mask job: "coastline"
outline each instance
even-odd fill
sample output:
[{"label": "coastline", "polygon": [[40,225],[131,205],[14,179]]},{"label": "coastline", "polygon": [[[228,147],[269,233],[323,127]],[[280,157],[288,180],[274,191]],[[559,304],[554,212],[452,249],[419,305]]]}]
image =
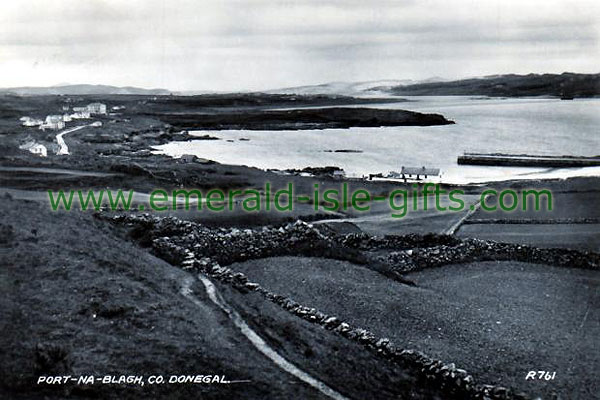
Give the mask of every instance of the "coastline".
[{"label": "coastline", "polygon": [[[156,189],[225,189],[260,188],[267,180],[277,189],[292,182],[300,192],[310,193],[317,182],[325,190],[346,182],[352,188],[383,194],[400,187],[409,188],[414,184],[314,176],[285,175],[250,167],[222,164],[192,157],[180,159],[150,153],[150,146],[194,138],[153,117],[135,113],[101,117],[103,128],[82,128],[65,137],[70,155],[41,157],[19,150],[17,143],[28,133],[11,118],[1,119],[4,130],[0,156],[2,248],[8,255],[2,279],[9,295],[2,306],[11,312],[3,346],[10,350],[1,361],[6,379],[0,390],[26,398],[32,396],[29,379],[39,373],[71,373],[74,368],[100,374],[134,371],[145,374],[186,369],[252,380],[251,386],[140,388],[128,393],[121,387],[63,388],[47,389],[46,396],[98,396],[111,398],[193,393],[207,397],[238,396],[315,396],[314,392],[268,362],[242,338],[203,292],[200,281],[185,287],[196,302],[181,295],[182,285],[204,272],[253,331],[281,355],[346,397],[367,398],[375,387],[392,387],[381,397],[446,398],[472,398],[492,390],[514,400],[549,394],[548,387],[522,385],[519,360],[528,353],[533,361],[543,362],[528,349],[539,344],[527,315],[538,311],[541,319],[563,318],[556,331],[566,336],[583,315],[577,297],[553,304],[558,308],[533,309],[529,301],[510,290],[521,284],[525,293],[540,282],[561,281],[568,293],[577,293],[578,281],[592,286],[598,266],[598,223],[580,224],[576,221],[600,219],[594,201],[600,193],[600,177],[539,180],[513,180],[483,184],[442,186],[463,189],[472,205],[485,188],[544,188],[557,194],[554,212],[503,214],[417,212],[399,220],[390,218],[386,204],[374,206],[368,213],[315,211],[310,204],[298,203],[293,211],[248,213],[241,211],[214,213],[180,210],[161,213],[52,211],[47,201],[47,189],[130,189],[145,195]],[[595,328],[590,326],[575,349],[559,342],[548,350],[553,368],[564,369],[574,354],[584,357]],[[595,394],[598,384],[572,371],[556,385],[565,393]],[[503,296],[512,296],[510,312],[499,310],[503,325],[490,320],[490,312]],[[310,319],[336,315],[340,322],[330,331]],[[449,369],[461,379],[457,387],[447,384],[443,375]],[[523,335],[523,345],[503,341],[513,331]],[[103,349],[103,361],[89,362],[95,348]],[[477,341],[480,351],[466,351],[466,344]],[[572,225],[593,230],[573,235]],[[375,371],[362,379],[352,379],[364,370]],[[468,313],[466,320],[451,310],[458,308]],[[397,348],[378,341],[392,338]],[[459,222],[455,235],[444,234]],[[421,372],[425,365],[435,371],[428,375]],[[503,347],[504,359],[493,357]],[[470,306],[480,305],[486,312],[478,312]],[[341,320],[354,327],[347,331]],[[337,288],[334,296],[326,288]]]}]

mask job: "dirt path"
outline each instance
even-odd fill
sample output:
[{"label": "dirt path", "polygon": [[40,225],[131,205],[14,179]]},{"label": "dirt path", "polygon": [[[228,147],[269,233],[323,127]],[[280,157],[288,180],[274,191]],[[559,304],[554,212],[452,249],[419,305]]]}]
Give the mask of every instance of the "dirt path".
[{"label": "dirt path", "polygon": [[73,175],[80,176],[87,176],[102,177],[115,176],[115,173],[103,172],[99,172],[79,170],[73,169],[55,168],[35,167],[20,167],[0,166],[0,172],[27,172],[43,174]]},{"label": "dirt path", "polygon": [[[365,233],[382,236],[390,234],[427,233],[431,232],[451,234],[450,232],[458,226],[474,212],[469,207],[478,207],[479,195],[466,194],[462,197],[465,202],[465,209],[458,212],[450,211],[438,211],[435,206],[436,201],[434,196],[428,196],[426,201],[421,197],[418,202],[417,210],[413,210],[412,200],[408,205],[409,209],[406,214],[400,218],[395,218],[391,215],[396,212],[390,207],[389,203],[374,202],[370,203],[370,210],[365,212],[354,212],[350,211],[346,218],[336,218],[314,221],[313,224],[327,224],[352,223]],[[451,205],[447,198],[442,198],[440,204],[443,208]]]},{"label": "dirt path", "polygon": [[[256,349],[268,358],[280,368],[311,386],[330,398],[337,400],[348,400],[347,398],[320,381],[294,365],[281,356],[272,348],[253,330],[248,325],[237,312],[229,307],[221,296],[211,281],[203,275],[198,275],[199,279],[203,284],[207,294],[211,301],[227,314],[234,324]],[[184,281],[180,291],[182,295],[195,304],[200,303],[198,299],[194,297],[191,287],[195,281],[191,278]]]},{"label": "dirt path", "polygon": [[[600,329],[598,314],[600,278],[597,271],[584,270],[508,261],[449,265],[406,274],[418,285],[414,287],[392,282],[376,272],[345,262],[314,258],[279,257],[232,264],[231,269],[246,274],[249,280],[308,307],[313,307],[355,325],[360,326],[407,348],[416,349],[438,359],[454,363],[468,371],[479,381],[509,387],[545,398],[556,392],[563,398],[597,398],[598,385],[592,372],[598,369],[600,358],[595,348]],[[524,379],[531,370],[557,371],[556,378],[550,381]]]},{"label": "dirt path", "polygon": [[449,235],[454,235],[460,228],[465,222],[468,219],[473,215],[480,209],[481,205],[481,201],[478,200],[474,203],[470,204],[469,211],[451,226],[447,229],[441,233]]}]

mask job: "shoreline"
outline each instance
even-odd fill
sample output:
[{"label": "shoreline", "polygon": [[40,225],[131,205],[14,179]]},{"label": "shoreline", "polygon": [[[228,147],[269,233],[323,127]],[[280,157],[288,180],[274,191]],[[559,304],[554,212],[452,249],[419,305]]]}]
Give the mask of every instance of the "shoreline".
[{"label": "shoreline", "polygon": [[[347,183],[351,190],[364,189],[379,195],[414,184],[314,176],[287,175],[245,166],[221,164],[193,157],[179,159],[150,153],[149,146],[193,138],[163,122],[131,110],[130,114],[99,117],[103,128],[85,127],[65,137],[71,155],[40,157],[18,150],[16,143],[29,133],[12,119],[0,119],[3,126],[0,158],[1,194],[0,246],[9,254],[1,276],[9,296],[2,298],[2,307],[10,312],[9,329],[0,341],[7,351],[0,363],[5,378],[0,390],[15,398],[30,398],[33,392],[29,381],[40,374],[68,374],[80,369],[97,375],[123,373],[156,374],[182,370],[211,373],[253,382],[249,385],[153,387],[130,389],[116,387],[48,388],[43,395],[58,397],[136,398],[170,396],[223,397],[316,397],[314,389],[277,367],[256,350],[213,302],[195,275],[207,273],[229,306],[247,322],[247,326],[279,355],[344,397],[369,399],[377,389],[382,398],[460,398],[525,399],[553,392],[595,394],[599,386],[584,374],[561,376],[556,386],[524,384],[523,356],[561,371],[573,354],[588,354],[589,336],[578,337],[577,344],[544,336],[546,331],[566,337],[581,320],[584,288],[593,287],[600,249],[600,213],[595,206],[600,192],[600,177],[508,181],[470,185],[442,185],[448,189],[462,188],[473,205],[484,188],[549,188],[556,198],[554,211],[483,214],[480,210],[443,213],[432,210],[415,212],[400,220],[392,219],[385,204],[374,205],[370,212],[317,213],[310,204],[297,203],[293,212],[204,212],[173,210],[164,213],[51,211],[45,190],[128,188],[144,195],[154,190],[260,188],[267,180],[277,189],[292,182],[300,193],[311,193],[316,183],[324,190]],[[545,293],[540,287],[553,289],[553,307],[532,308],[527,292]],[[550,322],[560,316],[562,323],[537,333],[532,314]],[[548,359],[528,349],[548,341]],[[35,132],[43,141],[55,133]],[[595,336],[594,326],[586,326],[584,333]],[[361,379],[353,379],[362,371],[371,371]],[[495,309],[510,298],[510,307]],[[598,358],[591,358],[588,366],[598,365]]]}]

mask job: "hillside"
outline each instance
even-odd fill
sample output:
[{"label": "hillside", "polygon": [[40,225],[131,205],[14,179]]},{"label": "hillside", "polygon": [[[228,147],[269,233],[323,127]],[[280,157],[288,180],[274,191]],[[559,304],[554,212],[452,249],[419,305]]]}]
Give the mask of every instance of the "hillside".
[{"label": "hillside", "polygon": [[165,89],[146,89],[134,87],[119,87],[107,85],[75,84],[77,85],[65,85],[45,87],[25,87],[1,88],[0,93],[4,94],[27,95],[112,95],[116,94],[131,95],[169,95],[171,92]]},{"label": "hillside", "polygon": [[585,74],[563,73],[559,75],[555,74],[499,75],[445,82],[424,83],[409,85],[399,85],[391,88],[377,87],[369,89],[375,91],[385,91],[394,95],[482,95],[498,97],[506,96],[510,97],[529,96],[588,97],[600,95],[600,74]]},{"label": "hillside", "polygon": [[265,93],[308,95],[314,95],[318,94],[327,95],[341,95],[359,97],[370,97],[384,94],[394,87],[434,82],[441,82],[445,79],[438,77],[434,77],[423,80],[414,80],[410,79],[394,80],[382,80],[358,82],[331,82],[322,84],[291,87],[270,90]]}]

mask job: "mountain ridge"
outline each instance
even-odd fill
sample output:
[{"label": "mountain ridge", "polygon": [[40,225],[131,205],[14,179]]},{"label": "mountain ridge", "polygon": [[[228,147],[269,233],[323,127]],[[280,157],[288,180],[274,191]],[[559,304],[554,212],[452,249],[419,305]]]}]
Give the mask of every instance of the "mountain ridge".
[{"label": "mountain ridge", "polygon": [[[415,96],[426,95],[477,95],[495,97],[544,96],[567,97],[585,97],[600,96],[600,73],[586,74],[564,72],[560,74],[498,74],[454,80],[448,80],[438,77],[423,80],[399,79],[388,79],[354,82],[344,82],[340,81],[259,91],[239,91],[235,93],[250,93],[312,95],[337,95],[359,97],[411,95]],[[0,88],[0,94],[26,95],[168,95],[189,96],[209,94],[217,92],[194,90],[176,91],[160,88],[142,88],[130,86],[118,86],[95,84],[61,84],[47,87],[26,86],[7,88]],[[228,94],[233,92],[222,92]]]},{"label": "mountain ridge", "polygon": [[392,95],[416,96],[423,95],[439,96],[450,95],[480,95],[494,97],[550,96],[567,98],[580,97],[591,97],[600,95],[600,74],[582,74],[566,72],[560,74],[536,74],[532,73],[525,75],[514,74],[492,75],[479,78],[472,78],[442,82],[433,82],[408,85],[400,85],[390,88],[375,87],[368,90],[385,92]]},{"label": "mountain ridge", "polygon": [[70,84],[66,85],[60,85],[44,87],[28,86],[5,88],[0,88],[0,93],[5,94],[11,94],[24,96],[31,95],[111,95],[115,94],[132,95],[170,95],[172,92],[166,89],[158,88],[147,89],[130,86],[125,86],[121,87],[109,85],[81,84]]}]

